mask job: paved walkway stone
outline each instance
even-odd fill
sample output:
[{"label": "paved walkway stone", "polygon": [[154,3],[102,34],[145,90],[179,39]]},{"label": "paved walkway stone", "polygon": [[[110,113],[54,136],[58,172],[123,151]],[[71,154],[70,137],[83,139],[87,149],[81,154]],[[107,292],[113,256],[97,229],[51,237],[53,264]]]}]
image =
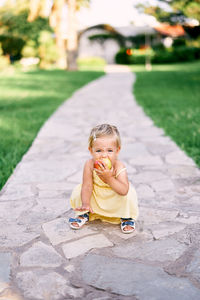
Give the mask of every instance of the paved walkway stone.
[{"label": "paved walkway stone", "polygon": [[71,242],[63,246],[63,251],[65,256],[70,259],[71,258],[76,257],[85,253],[90,249],[108,247],[114,245],[102,234],[97,234],[99,235],[94,235],[80,239],[77,241]]},{"label": "paved walkway stone", "polygon": [[30,248],[25,252],[24,252],[20,258],[20,265],[24,267],[44,267],[42,268],[51,267],[57,267],[61,265],[62,263],[62,257],[55,251],[53,247],[47,245],[41,242],[37,242]]},{"label": "paved walkway stone", "polygon": [[195,287],[185,278],[175,278],[167,274],[159,267],[147,265],[141,263],[131,262],[125,259],[121,259],[92,255],[90,254],[83,259],[82,268],[85,282],[98,288],[103,289],[108,289],[115,293],[126,296],[133,295],[138,299],[151,300],[163,300],[192,299],[194,300],[200,298],[200,290]]},{"label": "paved walkway stone", "polygon": [[9,282],[10,268],[11,261],[11,257],[10,253],[0,253],[0,292],[6,288],[7,288]]},{"label": "paved walkway stone", "polygon": [[95,232],[87,226],[83,227],[81,231],[77,230],[71,230],[68,224],[68,222],[66,218],[58,218],[54,220],[47,223],[43,224],[43,228],[44,232],[49,239],[52,244],[53,245],[57,245],[64,242],[84,237],[85,235],[94,234]]},{"label": "paved walkway stone", "polygon": [[[135,101],[132,93],[135,77],[126,66],[107,66],[106,75],[90,83],[76,92],[47,120],[30,148],[16,168],[1,192],[0,199],[0,300],[30,300],[83,299],[92,300],[96,299],[167,300],[192,300],[200,299],[200,203],[200,171],[192,160],[159,128],[155,127],[152,120],[144,114],[143,110]],[[120,155],[127,167],[129,179],[135,187],[139,197],[140,214],[135,232],[125,236],[120,230],[120,226],[96,221],[89,223],[79,231],[74,231],[69,228],[68,219],[73,213],[69,204],[69,199],[72,189],[81,182],[84,161],[89,157],[87,141],[92,126],[105,122],[114,124],[118,127],[122,137],[122,149]]]}]

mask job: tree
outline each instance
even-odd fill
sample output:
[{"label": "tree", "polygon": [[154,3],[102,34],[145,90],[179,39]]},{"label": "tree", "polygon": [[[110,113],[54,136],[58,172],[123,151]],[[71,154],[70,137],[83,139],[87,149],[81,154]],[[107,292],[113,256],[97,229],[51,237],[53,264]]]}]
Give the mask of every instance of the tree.
[{"label": "tree", "polygon": [[48,16],[47,1],[45,0],[30,0],[29,8],[30,8],[29,12],[28,21],[31,22],[35,20],[38,16],[45,18],[49,17]]},{"label": "tree", "polygon": [[156,17],[156,19],[162,22],[167,22],[172,24],[183,23],[185,22],[187,18],[192,18],[197,20],[200,21],[200,0],[157,0],[161,3],[164,3],[169,5],[170,8],[171,6],[171,11],[163,9],[160,5],[154,6],[139,5],[139,7],[143,9],[145,13],[150,14]]},{"label": "tree", "polygon": [[[90,0],[54,0],[53,3],[50,15],[50,22],[54,29],[56,37],[56,42],[60,55],[58,62],[58,64],[62,65],[62,58],[64,55],[65,49],[64,42],[61,35],[61,17],[64,5],[67,4],[68,9],[68,13],[66,17],[68,20],[68,28],[67,49],[67,67],[69,70],[73,70],[77,69],[76,60],[77,56],[78,44],[77,28],[76,15],[76,11],[82,6],[88,4]],[[30,0],[30,7],[29,20],[32,21],[40,14],[41,10],[41,0]],[[42,2],[45,2],[47,0],[43,0]]]},{"label": "tree", "polygon": [[52,32],[52,29],[50,27],[46,18],[38,17],[31,23],[27,21],[28,13],[28,1],[20,1],[16,0],[16,3],[11,2],[7,1],[0,9],[0,41],[2,45],[3,53],[5,55],[9,55],[12,61],[20,59],[22,55],[22,51],[25,45],[31,41],[37,49],[39,45],[39,38],[41,31],[47,31]]},{"label": "tree", "polygon": [[[168,2],[172,7],[175,11],[179,11],[183,13],[186,16],[190,18],[196,19],[196,20],[200,21],[200,0],[173,0],[169,2]],[[163,0],[159,0],[161,1]]]},{"label": "tree", "polygon": [[68,8],[68,30],[67,49],[67,68],[70,70],[76,70],[77,66],[76,62],[78,49],[78,33],[76,15],[76,11],[80,9],[81,6],[88,6],[90,0],[67,0]]},{"label": "tree", "polygon": [[68,0],[68,30],[67,49],[67,66],[69,70],[75,70],[77,69],[76,58],[77,60],[78,41],[78,37],[76,23],[76,18],[75,14],[76,10],[76,0]]},{"label": "tree", "polygon": [[50,19],[49,17],[51,27],[54,29],[55,35],[56,44],[58,53],[58,57],[57,62],[58,67],[62,68],[66,68],[66,64],[65,45],[64,40],[62,36],[61,26],[62,22],[62,12],[65,4],[65,0],[54,0],[51,10]]}]

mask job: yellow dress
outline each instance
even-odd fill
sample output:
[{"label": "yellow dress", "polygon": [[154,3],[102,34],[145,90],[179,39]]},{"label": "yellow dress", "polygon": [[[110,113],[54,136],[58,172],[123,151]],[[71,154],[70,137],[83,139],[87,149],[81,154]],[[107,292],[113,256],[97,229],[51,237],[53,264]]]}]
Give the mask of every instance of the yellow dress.
[{"label": "yellow dress", "polygon": [[[89,220],[91,221],[97,219],[111,223],[118,224],[120,223],[120,218],[132,218],[136,220],[138,216],[138,207],[137,196],[136,192],[130,182],[129,185],[129,190],[127,195],[123,196],[118,194],[114,191],[112,189],[109,185],[103,182],[94,170],[93,173],[93,190],[90,202],[90,205],[94,213],[90,213]],[[81,200],[81,190],[82,184],[78,184],[80,185],[76,186],[72,193],[70,200],[71,207],[74,209],[82,205]],[[77,217],[81,213],[79,212],[75,212]],[[122,170],[115,176],[117,177]],[[86,212],[81,212],[83,214]]]}]

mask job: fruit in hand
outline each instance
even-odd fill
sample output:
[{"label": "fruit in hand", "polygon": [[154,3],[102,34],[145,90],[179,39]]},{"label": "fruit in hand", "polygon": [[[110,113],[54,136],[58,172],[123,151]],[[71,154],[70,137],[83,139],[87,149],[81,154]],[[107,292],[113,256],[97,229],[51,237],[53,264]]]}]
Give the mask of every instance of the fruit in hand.
[{"label": "fruit in hand", "polygon": [[94,163],[94,168],[97,169],[101,170],[101,168],[100,164],[102,163],[105,164],[110,170],[112,167],[112,166],[111,162],[109,158],[102,158],[102,159],[98,161],[97,159]]}]

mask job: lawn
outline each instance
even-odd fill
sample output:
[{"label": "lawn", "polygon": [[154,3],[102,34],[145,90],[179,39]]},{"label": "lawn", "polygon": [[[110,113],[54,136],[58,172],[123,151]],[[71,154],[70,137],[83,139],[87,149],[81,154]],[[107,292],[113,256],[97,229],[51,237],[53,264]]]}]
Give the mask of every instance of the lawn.
[{"label": "lawn", "polygon": [[197,165],[200,166],[200,62],[176,64],[168,65],[160,65],[154,66],[151,72],[145,71],[144,67],[140,66],[131,67],[136,74],[137,78],[134,87],[134,92],[137,101],[144,109],[147,115],[149,115],[157,126],[163,128],[166,134],[172,138],[189,156],[193,158]]},{"label": "lawn", "polygon": [[69,72],[62,70],[38,70],[27,72],[23,72],[14,70],[16,71],[0,73],[1,80],[0,81],[0,189],[1,189],[13,171],[15,167],[32,143],[40,128],[47,119],[63,101],[70,97],[75,90],[104,74],[103,72],[87,71],[79,71]]}]

